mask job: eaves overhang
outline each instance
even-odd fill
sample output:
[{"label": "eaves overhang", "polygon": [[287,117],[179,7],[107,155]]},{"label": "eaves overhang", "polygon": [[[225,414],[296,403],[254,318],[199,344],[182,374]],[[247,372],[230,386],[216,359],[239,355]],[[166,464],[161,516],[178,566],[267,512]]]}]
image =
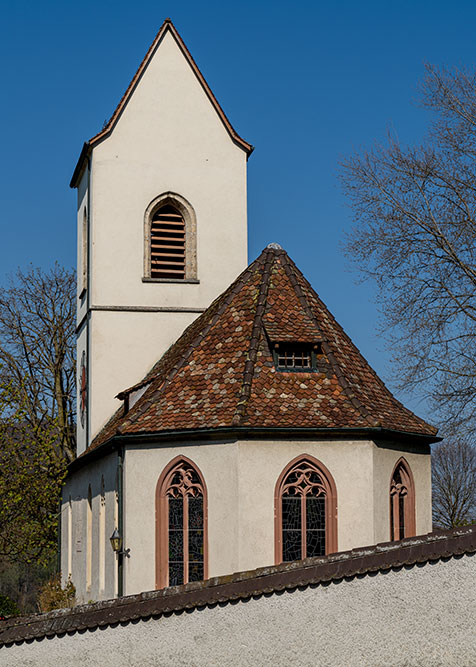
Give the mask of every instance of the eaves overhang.
[{"label": "eaves overhang", "polygon": [[68,475],[102,457],[123,447],[147,445],[167,446],[169,443],[197,441],[238,440],[236,439],[251,440],[273,439],[278,440],[294,439],[299,440],[336,440],[341,439],[382,441],[387,442],[397,442],[420,449],[426,449],[431,444],[441,441],[442,437],[416,433],[387,429],[380,427],[358,428],[305,428],[265,427],[261,428],[237,427],[218,427],[214,428],[190,429],[134,433],[130,434],[116,434],[100,445],[83,453],[68,466]]}]

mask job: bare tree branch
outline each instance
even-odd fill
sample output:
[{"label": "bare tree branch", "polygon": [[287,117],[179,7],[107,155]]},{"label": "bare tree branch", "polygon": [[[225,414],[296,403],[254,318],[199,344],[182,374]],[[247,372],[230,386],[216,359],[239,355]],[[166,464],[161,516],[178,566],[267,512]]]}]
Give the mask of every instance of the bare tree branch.
[{"label": "bare tree branch", "polygon": [[466,440],[450,439],[433,447],[432,456],[433,512],[433,520],[436,527],[448,528],[472,523],[476,521],[476,452],[473,446]]},{"label": "bare tree branch", "polygon": [[21,397],[21,404],[25,419],[32,429],[49,429],[52,423],[56,425],[58,445],[67,461],[73,460],[76,451],[75,436],[75,305],[76,285],[74,273],[57,265],[47,273],[31,266],[26,272],[19,270],[6,287],[0,289],[0,379],[14,387],[14,395]]},{"label": "bare tree branch", "polygon": [[441,422],[473,432],[476,426],[476,75],[460,69],[448,70],[428,66],[421,88],[422,105],[433,112],[433,121],[427,141],[418,147],[402,147],[390,136],[386,145],[379,145],[347,159],[342,166],[342,183],[353,208],[356,222],[346,241],[346,253],[357,265],[362,277],[375,280],[378,291],[378,302],[384,317],[384,327],[394,354],[397,384],[402,389],[417,389],[433,401],[435,416]]}]

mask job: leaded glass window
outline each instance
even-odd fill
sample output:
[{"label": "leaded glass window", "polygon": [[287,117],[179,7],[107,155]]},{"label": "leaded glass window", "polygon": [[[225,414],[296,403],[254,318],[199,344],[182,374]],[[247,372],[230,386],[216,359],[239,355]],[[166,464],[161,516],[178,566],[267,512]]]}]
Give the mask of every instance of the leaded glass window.
[{"label": "leaded glass window", "polygon": [[414,490],[412,476],[408,464],[402,458],[397,464],[393,473],[390,486],[390,539],[393,541],[402,539],[411,536],[415,535],[415,525]]},{"label": "leaded glass window", "polygon": [[167,586],[179,585],[190,582],[203,580],[205,576],[205,547],[206,541],[205,528],[205,487],[200,475],[193,465],[184,460],[180,460],[165,477],[161,491],[162,510],[160,520],[164,525],[160,533],[160,540],[162,544],[162,554],[159,577],[160,585]]},{"label": "leaded glass window", "polygon": [[326,538],[326,517],[329,499],[329,486],[319,469],[310,461],[303,460],[293,466],[282,481],[279,498],[281,519],[281,560],[285,562],[311,557],[324,555],[327,551]]}]

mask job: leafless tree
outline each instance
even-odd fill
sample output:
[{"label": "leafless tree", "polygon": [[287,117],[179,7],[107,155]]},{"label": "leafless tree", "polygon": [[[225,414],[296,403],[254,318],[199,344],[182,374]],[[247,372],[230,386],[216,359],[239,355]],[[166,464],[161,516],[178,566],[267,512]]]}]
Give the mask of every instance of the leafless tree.
[{"label": "leafless tree", "polygon": [[469,442],[463,439],[450,439],[433,447],[432,456],[433,515],[433,520],[435,527],[448,528],[476,522],[476,450]]},{"label": "leafless tree", "polygon": [[14,390],[13,395],[18,396],[24,418],[33,429],[50,429],[53,422],[57,429],[57,441],[63,455],[70,462],[75,456],[75,314],[76,282],[74,273],[56,264],[48,273],[32,266],[26,271],[19,270],[9,281],[6,287],[0,288],[0,381],[10,384]]},{"label": "leafless tree", "polygon": [[476,74],[462,69],[442,69],[427,65],[426,76],[421,87],[421,105],[429,109],[432,119],[428,136],[421,146],[404,148],[390,136],[386,145],[377,145],[346,160],[342,166],[342,180],[354,211],[356,222],[346,241],[346,252],[357,264],[362,276],[376,281],[385,330],[395,356],[397,381],[401,389],[417,389],[433,401],[436,416],[440,423],[472,432],[476,426],[476,96]]}]

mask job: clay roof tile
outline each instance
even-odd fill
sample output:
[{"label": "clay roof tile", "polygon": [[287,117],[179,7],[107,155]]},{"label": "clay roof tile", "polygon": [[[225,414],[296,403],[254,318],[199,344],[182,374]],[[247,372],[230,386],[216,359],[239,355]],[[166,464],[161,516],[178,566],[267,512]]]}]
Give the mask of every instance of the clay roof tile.
[{"label": "clay roof tile", "polygon": [[[124,399],[140,387],[147,389],[126,415],[122,406],[94,440],[90,449],[94,449],[117,434],[138,434],[224,427],[270,428],[383,429],[429,437],[436,436],[436,429],[405,408],[389,391],[336,321],[294,263],[282,249],[268,247],[208,309],[191,324],[155,365],[141,382],[118,395]],[[308,372],[284,372],[276,369],[272,349],[273,343],[282,342],[320,344],[316,368]]]}]

